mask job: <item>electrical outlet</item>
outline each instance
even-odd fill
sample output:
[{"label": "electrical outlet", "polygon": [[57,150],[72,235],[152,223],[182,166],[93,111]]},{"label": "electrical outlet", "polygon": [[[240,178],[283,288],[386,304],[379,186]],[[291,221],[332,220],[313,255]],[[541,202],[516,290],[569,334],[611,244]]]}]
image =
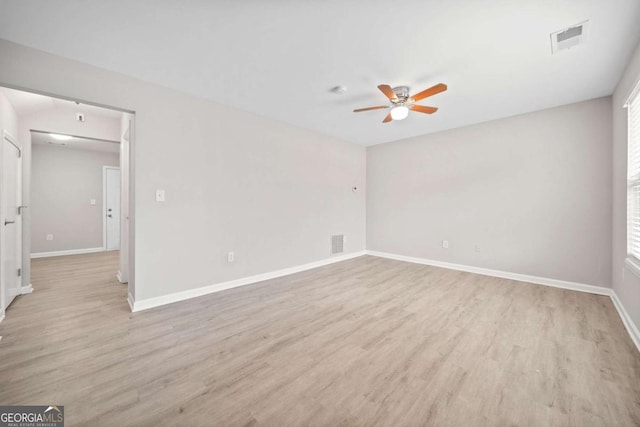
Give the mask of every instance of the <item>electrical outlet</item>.
[{"label": "electrical outlet", "polygon": [[449,241],[447,240],[443,240],[442,243],[442,247],[445,248],[449,248]]},{"label": "electrical outlet", "polygon": [[475,245],[474,248],[475,252],[478,253],[480,252],[480,248],[479,245]]},{"label": "electrical outlet", "polygon": [[96,199],[90,199],[90,205],[96,205]]},{"label": "electrical outlet", "polygon": [[227,255],[227,259],[228,263],[230,263],[234,262],[235,258],[234,252],[228,252]]},{"label": "electrical outlet", "polygon": [[47,234],[46,236],[46,240],[48,241],[52,241],[54,236],[52,235],[54,234]]}]

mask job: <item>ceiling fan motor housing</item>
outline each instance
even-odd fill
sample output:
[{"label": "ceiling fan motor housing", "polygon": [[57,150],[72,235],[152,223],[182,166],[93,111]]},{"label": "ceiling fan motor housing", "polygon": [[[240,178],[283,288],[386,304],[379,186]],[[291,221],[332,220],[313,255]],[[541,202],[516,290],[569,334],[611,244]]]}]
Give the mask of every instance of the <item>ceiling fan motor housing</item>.
[{"label": "ceiling fan motor housing", "polygon": [[392,89],[393,91],[396,95],[398,99],[399,103],[403,103],[408,100],[410,96],[409,91],[410,90],[408,86],[399,86]]}]

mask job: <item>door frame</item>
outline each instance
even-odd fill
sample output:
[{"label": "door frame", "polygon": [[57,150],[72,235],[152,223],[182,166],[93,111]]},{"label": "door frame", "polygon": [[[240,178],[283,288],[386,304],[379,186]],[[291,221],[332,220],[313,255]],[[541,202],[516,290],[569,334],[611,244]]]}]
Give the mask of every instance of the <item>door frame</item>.
[{"label": "door frame", "polygon": [[[121,174],[121,170],[119,166],[111,166],[103,165],[102,184],[102,191],[103,195],[102,200],[102,211],[103,239],[103,250],[107,251],[107,219],[105,212],[107,200],[107,169],[117,169]],[[122,211],[122,201],[121,199],[120,216],[120,232],[122,233],[123,218]],[[122,238],[121,240],[121,246],[122,244]],[[123,196],[120,194],[121,198]]]},{"label": "door frame", "polygon": [[[126,114],[129,122],[129,136],[126,149],[121,149],[121,165],[123,156],[125,156],[127,165],[126,170],[121,170],[122,176],[126,175],[128,186],[126,219],[128,225],[126,238],[127,254],[122,256],[126,259],[126,267],[128,271],[128,291],[127,300],[132,312],[136,296],[135,287],[135,245],[135,228],[136,224],[135,211],[135,177],[136,163],[135,158],[136,136],[136,110],[124,108],[65,95],[44,90],[27,87],[9,82],[0,82],[0,86],[11,89],[84,104],[116,111]],[[22,285],[23,293],[31,293],[30,276],[31,257],[29,252],[25,252],[23,247],[22,259],[23,275]],[[23,188],[23,202],[28,199],[28,195]],[[24,220],[23,223],[23,245],[27,240],[24,235]],[[0,310],[0,322],[4,316],[4,312]],[[27,147],[32,146],[29,138]],[[29,212],[27,212],[27,222],[29,219]],[[23,169],[23,178],[25,177]],[[123,261],[121,258],[121,266]]]},{"label": "door frame", "polygon": [[[20,160],[17,166],[16,184],[18,187],[18,196],[20,213],[16,217],[17,242],[16,257],[17,268],[22,270],[23,264],[22,249],[23,227],[22,214],[23,186],[22,178],[23,148],[17,139],[10,134],[6,129],[2,129],[2,151],[4,154],[4,147],[5,141],[14,146],[18,151]],[[5,317],[5,292],[7,285],[4,279],[4,275],[0,273],[0,321]],[[0,231],[0,266],[3,260],[2,249],[4,246],[5,233]],[[28,292],[23,285],[21,278],[19,283],[17,296]],[[4,193],[5,184],[2,173],[0,173],[0,194]],[[0,206],[0,219],[1,213],[2,206]],[[0,159],[3,160],[3,153]]]}]

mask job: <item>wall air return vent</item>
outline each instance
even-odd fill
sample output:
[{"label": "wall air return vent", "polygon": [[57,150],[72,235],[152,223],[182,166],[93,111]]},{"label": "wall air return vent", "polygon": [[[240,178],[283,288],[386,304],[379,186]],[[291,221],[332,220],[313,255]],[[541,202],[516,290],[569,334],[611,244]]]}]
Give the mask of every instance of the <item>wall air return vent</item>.
[{"label": "wall air return vent", "polygon": [[333,235],[332,237],[332,241],[331,254],[336,254],[344,252],[344,235]]},{"label": "wall air return vent", "polygon": [[579,45],[583,44],[587,41],[589,32],[589,21],[585,21],[575,25],[551,34],[551,41],[552,53],[557,53],[563,50],[567,50]]}]

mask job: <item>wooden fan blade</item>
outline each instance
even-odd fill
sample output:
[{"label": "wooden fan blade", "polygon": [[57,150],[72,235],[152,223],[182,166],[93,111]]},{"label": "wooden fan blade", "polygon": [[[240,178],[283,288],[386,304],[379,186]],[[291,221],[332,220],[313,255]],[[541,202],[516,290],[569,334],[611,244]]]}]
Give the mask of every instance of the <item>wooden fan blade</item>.
[{"label": "wooden fan blade", "polygon": [[383,123],[386,123],[392,121],[392,117],[390,112],[385,118],[383,121]]},{"label": "wooden fan blade", "polygon": [[414,105],[411,109],[411,111],[416,111],[422,113],[431,114],[435,113],[438,109],[439,108],[426,106],[418,105]]},{"label": "wooden fan blade", "polygon": [[386,85],[382,84],[384,85],[379,85],[378,88],[389,100],[397,100],[397,97],[395,93],[389,85]]},{"label": "wooden fan blade", "polygon": [[412,98],[417,101],[425,98],[442,92],[447,90],[447,85],[440,83],[430,88],[416,94],[411,97]]},{"label": "wooden fan blade", "polygon": [[362,108],[353,110],[353,112],[360,112],[374,110],[385,109],[390,107],[388,106],[376,106],[374,107]]}]

